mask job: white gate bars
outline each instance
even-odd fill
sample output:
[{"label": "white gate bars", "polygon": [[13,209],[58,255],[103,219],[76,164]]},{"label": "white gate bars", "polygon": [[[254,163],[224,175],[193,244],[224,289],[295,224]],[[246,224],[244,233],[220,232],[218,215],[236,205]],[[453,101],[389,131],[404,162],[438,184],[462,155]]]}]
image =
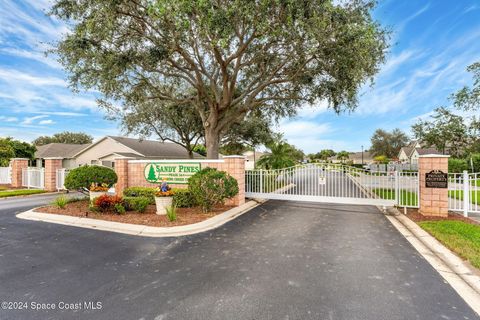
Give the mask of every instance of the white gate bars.
[{"label": "white gate bars", "polygon": [[0,184],[11,184],[11,167],[0,167]]},{"label": "white gate bars", "polygon": [[66,190],[65,185],[64,187],[65,178],[68,174],[69,170],[68,170],[64,168],[60,169],[57,169],[56,174],[56,188],[58,191],[62,190]]},{"label": "white gate bars", "polygon": [[246,197],[258,198],[322,202],[392,206],[397,204],[403,206],[418,206],[418,175],[415,171],[410,173],[386,172],[372,172],[362,169],[338,164],[312,163],[283,169],[271,170],[254,169],[246,171]]},{"label": "white gate bars", "polygon": [[44,180],[45,175],[44,173],[44,169],[42,168],[28,167],[29,168],[24,168],[22,171],[22,186],[30,189],[31,188],[44,189],[45,185]]},{"label": "white gate bars", "polygon": [[454,211],[462,212],[465,217],[467,217],[469,213],[480,213],[480,173],[469,173],[466,170],[462,173],[448,173],[448,182],[449,210]]}]

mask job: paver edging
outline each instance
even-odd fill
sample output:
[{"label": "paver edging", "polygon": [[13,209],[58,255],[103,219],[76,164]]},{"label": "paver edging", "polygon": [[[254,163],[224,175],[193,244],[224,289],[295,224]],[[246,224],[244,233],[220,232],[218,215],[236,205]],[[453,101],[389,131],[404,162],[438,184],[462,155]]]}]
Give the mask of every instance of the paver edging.
[{"label": "paver edging", "polygon": [[206,231],[216,228],[237,217],[247,212],[263,202],[259,200],[251,200],[240,206],[231,209],[213,217],[197,223],[183,226],[165,227],[156,227],[134,224],[123,223],[96,219],[38,212],[33,211],[38,208],[36,208],[17,214],[17,218],[29,220],[46,222],[72,226],[100,230],[147,237],[172,237],[189,235]]},{"label": "paver edging", "polygon": [[476,313],[480,315],[480,272],[466,263],[459,257],[414,222],[394,208],[389,210],[390,214],[385,215],[394,226],[415,248],[432,266],[459,294],[470,306]]}]

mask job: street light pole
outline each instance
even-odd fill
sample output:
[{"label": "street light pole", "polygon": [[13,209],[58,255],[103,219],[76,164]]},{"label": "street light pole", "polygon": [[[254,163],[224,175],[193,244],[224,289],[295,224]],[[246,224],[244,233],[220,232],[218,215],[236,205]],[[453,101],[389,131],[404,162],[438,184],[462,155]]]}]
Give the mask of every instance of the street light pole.
[{"label": "street light pole", "polygon": [[362,144],[361,148],[362,152],[362,167],[364,163],[363,145]]}]

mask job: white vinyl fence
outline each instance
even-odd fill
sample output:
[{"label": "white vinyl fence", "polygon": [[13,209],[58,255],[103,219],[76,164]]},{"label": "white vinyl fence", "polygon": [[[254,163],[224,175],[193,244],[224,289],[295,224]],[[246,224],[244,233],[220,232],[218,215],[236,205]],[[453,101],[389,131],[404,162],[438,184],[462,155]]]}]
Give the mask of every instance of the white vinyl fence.
[{"label": "white vinyl fence", "polygon": [[376,172],[383,172],[396,171],[400,172],[405,171],[418,171],[418,164],[407,164],[409,163],[404,164],[400,164],[396,163],[397,164],[372,164],[368,165],[369,170]]},{"label": "white vinyl fence", "polygon": [[449,201],[449,210],[453,211],[462,212],[465,217],[467,217],[469,213],[480,213],[480,173],[469,173],[465,171],[462,173],[449,173],[448,185]]},{"label": "white vinyl fence", "polygon": [[58,191],[62,190],[66,190],[66,189],[64,185],[65,179],[68,174],[69,170],[68,170],[64,168],[60,169],[57,169],[56,174],[56,188]]},{"label": "white vinyl fence", "polygon": [[24,168],[22,171],[22,185],[23,187],[40,189],[44,189],[45,187],[45,171],[43,168],[29,167],[28,168]]},{"label": "white vinyl fence", "polygon": [[0,184],[10,184],[11,182],[11,167],[0,167]]}]

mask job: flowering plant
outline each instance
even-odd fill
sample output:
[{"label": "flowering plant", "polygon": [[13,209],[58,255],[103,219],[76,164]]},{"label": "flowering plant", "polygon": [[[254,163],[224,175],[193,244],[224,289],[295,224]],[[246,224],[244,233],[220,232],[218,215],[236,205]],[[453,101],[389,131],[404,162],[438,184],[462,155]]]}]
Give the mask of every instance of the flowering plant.
[{"label": "flowering plant", "polygon": [[108,184],[104,183],[100,184],[100,185],[96,183],[92,183],[90,186],[89,190],[93,192],[105,192],[109,190],[109,188]]},{"label": "flowering plant", "polygon": [[174,192],[172,191],[170,186],[168,184],[165,179],[164,179],[162,183],[159,187],[156,188],[155,192],[155,196],[158,197],[166,197],[173,196]]}]

